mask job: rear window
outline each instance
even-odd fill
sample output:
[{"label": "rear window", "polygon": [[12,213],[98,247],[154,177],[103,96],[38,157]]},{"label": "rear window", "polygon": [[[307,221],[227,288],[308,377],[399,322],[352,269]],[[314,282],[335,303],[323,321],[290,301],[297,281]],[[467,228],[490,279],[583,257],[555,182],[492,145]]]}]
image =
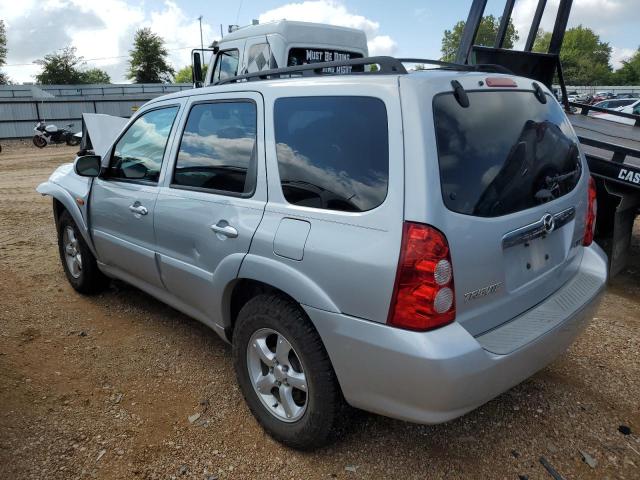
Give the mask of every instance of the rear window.
[{"label": "rear window", "polygon": [[452,93],[439,94],[434,98],[433,105],[443,200],[447,208],[458,213],[482,217],[495,217],[523,210],[559,198],[574,189],[581,175],[581,164],[577,141],[566,118],[557,102],[548,95],[546,104],[540,103],[532,92],[519,91],[468,92],[470,106],[466,108],[461,107]]},{"label": "rear window", "polygon": [[291,204],[331,210],[361,212],[377,207],[384,201],[387,191],[389,164],[388,130],[386,107],[380,99],[369,97],[324,96],[310,97],[281,98],[275,101],[274,114],[275,137],[279,172],[284,198]]}]

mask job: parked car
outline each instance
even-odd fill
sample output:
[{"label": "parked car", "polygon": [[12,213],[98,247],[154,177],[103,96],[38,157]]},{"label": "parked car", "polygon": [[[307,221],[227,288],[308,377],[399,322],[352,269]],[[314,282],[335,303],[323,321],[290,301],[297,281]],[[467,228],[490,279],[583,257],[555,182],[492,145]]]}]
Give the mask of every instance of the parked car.
[{"label": "parked car", "polygon": [[587,93],[582,93],[575,96],[575,100],[574,101],[578,103],[588,103],[592,96]]},{"label": "parked car", "polygon": [[636,99],[640,98],[640,94],[636,93],[620,93],[622,94],[618,94],[616,98],[621,99]]},{"label": "parked car", "polygon": [[[624,124],[630,125],[634,125],[636,123],[636,119],[621,117],[614,114],[603,113],[597,117],[597,118]],[[640,116],[640,100],[636,100],[631,104],[621,108],[615,110],[625,113],[632,114]]]},{"label": "parked car", "polygon": [[[595,107],[604,108],[614,110],[619,110],[626,106],[633,104],[637,100],[630,98],[628,99],[615,99],[605,100],[594,104]],[[588,114],[594,116],[601,115],[605,112],[589,111]]]},{"label": "parked car", "polygon": [[178,92],[151,100],[141,108],[107,149],[58,168],[37,190],[52,197],[61,261],[68,281],[80,293],[95,293],[112,277],[128,282],[211,327],[224,340],[231,343],[237,381],[251,411],[269,434],[290,447],[311,448],[328,443],[343,423],[345,404],[410,422],[441,423],[465,414],[527,378],[564,352],[590,321],[607,279],[607,257],[593,241],[595,222],[595,185],[568,119],[547,88],[523,77],[451,69],[408,73],[379,72],[345,76],[320,75],[223,84]]}]

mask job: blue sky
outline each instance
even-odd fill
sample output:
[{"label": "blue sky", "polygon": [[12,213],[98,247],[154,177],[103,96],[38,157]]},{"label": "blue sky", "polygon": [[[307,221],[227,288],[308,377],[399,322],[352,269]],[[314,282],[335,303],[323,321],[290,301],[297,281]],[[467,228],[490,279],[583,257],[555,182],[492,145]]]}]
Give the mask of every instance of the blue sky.
[{"label": "blue sky", "polygon": [[[149,0],[142,2],[127,0],[21,0],[18,4],[13,0],[0,0],[0,16],[7,24],[9,54],[5,70],[14,81],[32,81],[39,68],[30,62],[56,49],[72,44],[88,61],[88,65],[106,69],[114,82],[123,82],[127,55],[135,29],[146,25],[164,37],[171,52],[170,60],[177,69],[189,63],[189,49],[200,45],[197,16],[204,15],[203,28],[206,43],[218,37],[221,23],[225,30],[229,24],[247,25],[254,18],[262,21],[284,18],[331,23],[364,29],[368,36],[370,53],[420,57],[439,58],[443,31],[467,16],[471,0],[406,0],[395,2],[376,0],[314,0],[293,2],[270,0],[207,0],[174,1],[170,0]],[[569,25],[581,24],[592,28],[613,47],[612,64],[616,67],[640,46],[640,0],[575,0]],[[523,43],[538,0],[515,0],[514,20]],[[543,29],[551,30],[559,0],[548,0],[546,13],[542,22]],[[489,0],[485,13],[499,16],[504,6],[504,0]]]},{"label": "blue sky", "polygon": [[[438,1],[434,0],[404,0],[396,2],[385,0],[347,0],[340,2],[352,14],[362,16],[380,24],[379,33],[393,38],[397,44],[397,53],[402,56],[438,56],[443,32],[468,15],[471,0]],[[580,23],[602,32],[603,40],[619,48],[634,49],[640,47],[640,0],[615,1],[607,0],[575,0],[569,25],[576,25]],[[238,17],[240,24],[247,24],[262,13],[288,4],[286,2],[269,0],[265,1],[245,0],[241,2],[236,0],[230,2],[195,0],[179,4],[195,16],[202,14],[212,23],[233,24]],[[515,20],[521,20],[522,25],[532,17],[536,1],[516,1]],[[557,1],[549,0],[542,25],[551,31],[557,8]],[[504,0],[488,1],[485,14],[501,15],[505,4]],[[521,26],[519,35],[523,41],[528,30]],[[241,13],[237,16],[239,6]]]}]

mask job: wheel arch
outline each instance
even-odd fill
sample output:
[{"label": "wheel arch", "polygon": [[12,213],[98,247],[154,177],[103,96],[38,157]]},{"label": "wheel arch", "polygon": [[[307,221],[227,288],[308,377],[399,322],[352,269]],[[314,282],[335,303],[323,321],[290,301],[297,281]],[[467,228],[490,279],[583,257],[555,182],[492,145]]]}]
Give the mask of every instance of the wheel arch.
[{"label": "wheel arch", "polygon": [[301,307],[305,305],[337,313],[339,309],[326,293],[311,279],[294,268],[276,260],[249,254],[243,261],[237,278],[228,284],[222,296],[223,308],[223,325],[227,340],[231,341],[233,330],[238,313],[244,304],[254,297],[263,293],[272,293],[284,296]]},{"label": "wheel arch", "polygon": [[89,234],[87,224],[78,206],[70,193],[61,187],[51,182],[46,182],[41,184],[37,187],[37,191],[43,195],[52,197],[53,201],[53,210],[55,222],[57,227],[60,215],[65,211],[69,213],[76,224],[92,254],[97,258],[96,251],[91,237]]}]

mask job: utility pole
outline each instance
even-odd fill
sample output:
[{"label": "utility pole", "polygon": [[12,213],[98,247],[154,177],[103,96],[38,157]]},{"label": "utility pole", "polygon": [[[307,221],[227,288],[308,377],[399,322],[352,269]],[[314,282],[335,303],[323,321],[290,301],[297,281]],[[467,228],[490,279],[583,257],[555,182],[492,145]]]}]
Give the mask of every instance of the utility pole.
[{"label": "utility pole", "polygon": [[203,16],[201,15],[198,17],[200,29],[201,47],[201,58],[202,66],[204,66],[204,50],[203,41],[202,26],[202,22]]}]

